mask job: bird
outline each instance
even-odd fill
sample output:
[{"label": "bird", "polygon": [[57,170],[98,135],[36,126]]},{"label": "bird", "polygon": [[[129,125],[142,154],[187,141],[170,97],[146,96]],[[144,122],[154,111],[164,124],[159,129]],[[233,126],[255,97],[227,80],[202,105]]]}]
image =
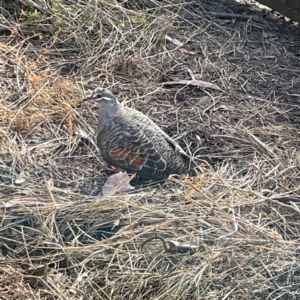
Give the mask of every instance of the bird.
[{"label": "bird", "polygon": [[105,162],[111,166],[125,171],[129,173],[137,173],[141,178],[156,181],[163,181],[168,178],[171,174],[188,174],[194,176],[197,174],[194,169],[194,165],[191,159],[180,146],[159,127],[156,123],[143,113],[135,109],[123,105],[118,101],[110,90],[106,88],[97,87],[90,96],[86,97],[84,101],[94,100],[99,106],[98,117],[97,142],[100,152]]}]

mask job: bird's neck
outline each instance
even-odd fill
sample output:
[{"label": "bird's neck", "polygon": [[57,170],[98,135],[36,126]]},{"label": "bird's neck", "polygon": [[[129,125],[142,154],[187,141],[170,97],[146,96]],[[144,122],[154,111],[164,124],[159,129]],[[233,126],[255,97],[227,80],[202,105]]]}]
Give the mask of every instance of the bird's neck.
[{"label": "bird's neck", "polygon": [[113,102],[115,103],[108,103],[104,106],[99,109],[98,116],[98,125],[97,134],[103,130],[105,125],[106,124],[115,116],[118,111],[120,107],[120,104],[117,102]]}]

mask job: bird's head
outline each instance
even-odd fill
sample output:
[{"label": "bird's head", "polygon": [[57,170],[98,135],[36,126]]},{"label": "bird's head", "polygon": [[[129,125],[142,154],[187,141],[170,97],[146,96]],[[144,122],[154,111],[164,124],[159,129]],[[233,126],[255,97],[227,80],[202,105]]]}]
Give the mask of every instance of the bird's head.
[{"label": "bird's head", "polygon": [[92,100],[96,102],[101,106],[99,107],[103,107],[107,105],[110,106],[114,106],[119,103],[117,101],[110,90],[105,88],[103,88],[97,87],[93,92],[93,93],[84,99],[82,100],[84,101],[88,101]]}]

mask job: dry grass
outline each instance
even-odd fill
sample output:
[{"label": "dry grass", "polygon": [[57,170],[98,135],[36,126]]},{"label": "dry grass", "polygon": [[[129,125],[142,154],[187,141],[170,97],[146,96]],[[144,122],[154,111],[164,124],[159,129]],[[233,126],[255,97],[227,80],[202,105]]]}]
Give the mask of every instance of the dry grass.
[{"label": "dry grass", "polygon": [[[299,94],[300,80],[300,51],[299,28],[270,15],[263,18],[223,18],[212,16],[210,12],[241,13],[248,9],[248,15],[262,14],[232,1],[124,1],[98,1],[24,0],[7,3],[1,13],[0,60],[1,89],[0,114],[0,212],[1,216],[0,241],[0,298],[9,299],[299,299],[300,263],[299,259],[300,243],[300,134]],[[126,105],[137,108],[150,116],[196,158],[205,173],[197,178],[171,178],[161,186],[139,186],[134,193],[102,197],[100,192],[107,175],[95,144],[96,108],[81,102],[86,91],[99,85],[111,88]],[[166,81],[191,80],[191,76],[219,86],[222,91],[179,85],[163,86]],[[183,47],[166,40],[166,35],[179,40]]]}]

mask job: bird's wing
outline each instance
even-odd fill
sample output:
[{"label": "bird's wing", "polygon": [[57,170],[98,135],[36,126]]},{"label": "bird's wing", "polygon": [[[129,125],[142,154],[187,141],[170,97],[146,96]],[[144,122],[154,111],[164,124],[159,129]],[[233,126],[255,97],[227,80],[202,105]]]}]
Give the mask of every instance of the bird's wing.
[{"label": "bird's wing", "polygon": [[120,124],[115,124],[113,132],[111,132],[111,136],[110,147],[105,151],[104,156],[108,161],[113,162],[117,166],[127,170],[138,171],[141,176],[143,172],[149,172],[153,174],[165,171],[167,166],[165,161],[160,154],[151,140],[142,129],[142,127],[118,123]]}]

